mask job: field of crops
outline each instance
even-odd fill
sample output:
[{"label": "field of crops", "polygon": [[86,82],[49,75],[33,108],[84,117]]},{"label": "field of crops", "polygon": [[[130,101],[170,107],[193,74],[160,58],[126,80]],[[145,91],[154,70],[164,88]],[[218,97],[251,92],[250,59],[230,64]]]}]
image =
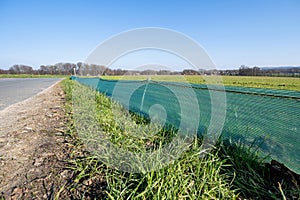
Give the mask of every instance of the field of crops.
[{"label": "field of crops", "polygon": [[[291,90],[300,91],[300,78],[280,77],[270,77],[240,76],[221,76],[222,83],[226,86],[240,86],[244,87],[265,88],[276,89]],[[197,84],[204,84],[211,79],[215,79],[215,76],[196,76],[192,75],[180,76],[172,76],[158,75],[156,76],[107,76],[101,77],[105,79],[116,80],[144,80],[150,77],[152,81],[153,80],[159,81],[182,82],[187,82]]]}]

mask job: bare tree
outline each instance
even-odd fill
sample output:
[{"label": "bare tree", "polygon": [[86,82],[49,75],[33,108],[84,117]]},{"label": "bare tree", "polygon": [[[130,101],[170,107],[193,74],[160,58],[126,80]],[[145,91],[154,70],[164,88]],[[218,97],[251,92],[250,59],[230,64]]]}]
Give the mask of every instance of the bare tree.
[{"label": "bare tree", "polygon": [[9,68],[9,73],[14,74],[30,74],[34,72],[33,68],[30,66],[18,64],[16,64]]}]

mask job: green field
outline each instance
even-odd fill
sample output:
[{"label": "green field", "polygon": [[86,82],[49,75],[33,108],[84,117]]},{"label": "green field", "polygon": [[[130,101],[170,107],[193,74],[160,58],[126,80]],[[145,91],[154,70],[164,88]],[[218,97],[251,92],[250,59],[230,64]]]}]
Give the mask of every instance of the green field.
[{"label": "green field", "polygon": [[[221,76],[222,83],[226,86],[240,86],[244,87],[265,88],[276,89],[291,90],[300,91],[300,78],[280,77],[266,77],[256,76],[258,77],[252,76]],[[195,75],[177,76],[158,75],[154,76],[150,76],[151,80],[158,81],[182,82],[187,82],[195,84],[204,84],[213,80],[217,78],[214,76],[193,76]],[[144,76],[104,76],[100,78],[114,80],[146,80],[149,76],[142,75]]]}]

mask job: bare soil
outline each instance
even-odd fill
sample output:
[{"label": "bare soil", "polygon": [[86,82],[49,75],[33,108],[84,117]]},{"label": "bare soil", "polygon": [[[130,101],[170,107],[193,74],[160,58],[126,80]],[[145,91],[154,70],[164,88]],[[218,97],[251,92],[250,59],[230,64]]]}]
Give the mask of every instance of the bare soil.
[{"label": "bare soil", "polygon": [[64,106],[64,93],[59,83],[47,89],[35,96],[22,102],[13,105],[0,112],[0,199],[52,199],[54,194],[58,193],[72,175],[71,170],[65,168],[65,163],[69,158],[70,148],[67,141],[67,137],[64,133],[66,128],[66,120]]}]

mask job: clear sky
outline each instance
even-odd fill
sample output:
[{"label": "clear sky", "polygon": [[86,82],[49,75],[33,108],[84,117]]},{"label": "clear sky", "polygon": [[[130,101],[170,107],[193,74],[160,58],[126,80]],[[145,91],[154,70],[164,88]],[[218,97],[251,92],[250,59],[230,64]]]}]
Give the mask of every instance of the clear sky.
[{"label": "clear sky", "polygon": [[129,1],[99,0],[95,1],[87,0],[78,1],[74,0],[40,0],[32,1],[0,0],[0,68],[7,69],[14,64],[23,64],[30,65],[37,69],[41,65],[54,64],[58,62],[73,62],[84,61],[89,54],[102,42],[111,36],[130,29],[146,27],[161,27],[176,30],[192,38],[200,44],[220,69],[231,68],[237,68],[243,64],[251,66],[255,65],[260,66],[300,66],[300,0],[294,0],[225,0],[221,1],[209,0],[180,1],[172,0],[149,0]]}]

